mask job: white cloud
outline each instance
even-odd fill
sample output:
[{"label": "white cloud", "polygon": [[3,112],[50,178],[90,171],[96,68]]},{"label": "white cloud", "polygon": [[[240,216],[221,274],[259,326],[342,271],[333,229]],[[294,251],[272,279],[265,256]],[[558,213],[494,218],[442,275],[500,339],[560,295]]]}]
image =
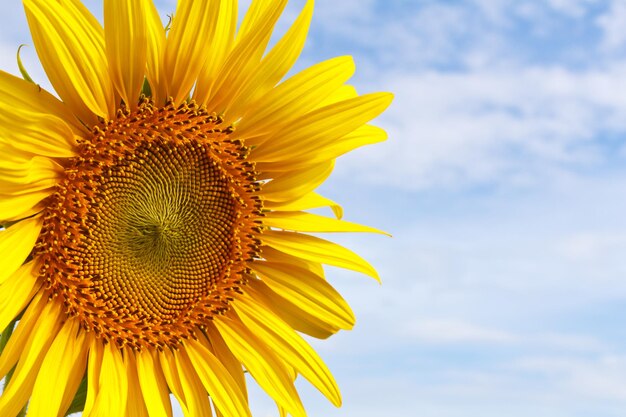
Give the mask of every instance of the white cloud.
[{"label": "white cloud", "polygon": [[431,319],[422,317],[418,320],[410,321],[401,326],[399,332],[403,333],[406,337],[414,338],[420,342],[442,344],[475,343],[495,344],[508,343],[515,341],[517,338],[512,334],[508,332],[489,328],[462,321],[457,319]]},{"label": "white cloud", "polygon": [[626,3],[619,1],[612,1],[608,10],[597,18],[596,21],[598,25],[603,31],[603,37],[601,45],[606,52],[613,52],[626,44]]},{"label": "white cloud", "polygon": [[332,22],[338,26],[343,22],[345,24],[352,22],[361,22],[370,20],[375,12],[376,0],[344,0],[340,2],[336,1],[317,1],[315,11],[315,19],[326,22]]},{"label": "white cloud", "polygon": [[417,320],[409,320],[399,326],[398,330],[400,334],[396,337],[412,339],[418,344],[432,344],[442,346],[466,346],[470,345],[504,349],[505,348],[522,347],[527,350],[537,350],[541,351],[554,350],[561,352],[605,352],[610,349],[606,344],[591,336],[578,334],[550,333],[527,331],[515,332],[509,329],[500,329],[474,323],[458,318],[437,318],[421,317]]},{"label": "white cloud", "polygon": [[[576,37],[581,31],[594,29],[587,20],[594,12],[595,8],[603,9],[595,0],[551,0],[547,2],[539,2],[532,0],[471,0],[456,2],[423,1],[417,2],[386,2],[370,0],[366,2],[348,1],[339,5],[333,2],[318,2],[315,26],[323,29],[325,35],[332,37],[334,41],[349,44],[354,53],[359,53],[359,58],[369,60],[366,66],[370,68],[379,67],[381,71],[388,72],[390,68],[401,68],[412,71],[430,68],[460,68],[471,69],[504,68],[538,62],[533,48],[545,46],[547,51],[556,37],[567,36]],[[584,62],[589,60],[589,48],[574,42],[564,42],[554,51],[556,56],[568,56]],[[548,57],[553,54],[539,54]]]},{"label": "white cloud", "polygon": [[[621,92],[626,86],[626,66],[613,55],[603,55],[603,61],[589,61],[595,52],[575,43],[553,46],[555,56],[569,56],[586,64],[586,69],[572,70],[564,64],[540,63],[531,59],[533,46],[524,43],[526,34],[513,35],[509,33],[524,30],[538,43],[545,38],[549,44],[554,34],[561,33],[564,24],[572,26],[572,35],[582,30],[593,31],[595,27],[589,18],[593,9],[602,7],[590,0],[536,2],[503,0],[475,0],[455,3],[425,2],[410,7],[410,12],[393,15],[393,6],[376,8],[371,4],[334,11],[334,4],[320,2],[318,7],[320,26],[333,37],[365,49],[368,53],[360,56],[371,61],[356,60],[364,79],[373,80],[366,90],[387,90],[396,93],[396,101],[381,121],[391,135],[389,142],[345,159],[340,172],[352,171],[354,167],[367,168],[366,180],[406,189],[471,187],[476,185],[531,186],[557,175],[604,164],[608,150],[597,138],[605,134],[618,135],[626,132],[626,100]],[[618,11],[623,2],[614,2],[598,21],[605,22],[606,43],[616,44],[625,35]],[[433,68],[449,67],[455,70],[438,71]]]},{"label": "white cloud", "polygon": [[572,17],[581,17],[585,14],[589,7],[598,4],[597,0],[549,0],[548,2],[551,8],[556,11]]},{"label": "white cloud", "polygon": [[489,183],[513,185],[546,180],[556,170],[582,168],[604,163],[603,148],[597,137],[605,133],[620,134],[626,133],[626,97],[622,93],[626,88],[626,68],[622,65],[616,65],[605,71],[576,72],[562,68],[531,68],[506,71],[480,71],[468,73],[433,73],[387,75],[388,79],[376,87],[395,92],[396,98],[390,110],[379,121],[391,133],[388,143],[361,152],[344,167],[352,169],[356,164],[366,172],[366,177],[378,183],[409,189]]},{"label": "white cloud", "polygon": [[597,262],[610,257],[625,253],[626,249],[626,234],[620,233],[606,233],[591,232],[587,233],[576,233],[567,237],[557,245],[557,251],[561,253],[563,257],[573,262]]},{"label": "white cloud", "polygon": [[519,17],[531,20],[531,24],[535,24],[548,18],[547,14],[556,13],[558,17],[563,17],[582,18],[589,10],[590,6],[594,6],[595,0],[550,0],[543,2],[538,2],[534,0],[471,0],[472,3],[479,7],[481,14],[488,18],[488,21],[497,25],[507,25],[511,23],[512,18]]},{"label": "white cloud", "polygon": [[[396,235],[392,240],[360,237],[343,242],[377,266],[383,280],[382,287],[370,280],[333,269],[328,274],[331,283],[337,286],[354,308],[358,321],[355,331],[320,343],[318,348],[339,357],[350,356],[355,360],[391,355],[400,350],[419,350],[442,347],[454,357],[469,351],[494,352],[495,357],[537,354],[596,356],[623,352],[620,336],[612,336],[595,328],[595,316],[604,317],[610,307],[626,299],[626,267],[622,259],[626,249],[626,196],[626,179],[623,175],[609,178],[603,176],[595,179],[573,177],[555,184],[543,184],[540,190],[527,193],[509,192],[499,196],[440,200],[434,213],[424,208],[429,194],[416,193],[414,199],[387,212],[388,225],[380,225]],[[613,329],[622,325],[617,312],[615,321],[603,321],[603,328]],[[386,200],[389,194],[382,194],[380,200]]]},{"label": "white cloud", "polygon": [[558,357],[550,356],[526,357],[516,361],[510,366],[514,369],[529,372],[535,372],[548,375],[554,380],[554,384],[564,391],[572,398],[581,396],[590,399],[621,401],[626,401],[626,356],[620,355],[604,355],[597,357],[590,358],[572,357]]},{"label": "white cloud", "polygon": [[[477,65],[496,61],[502,63],[506,46],[496,31],[498,25],[502,24],[502,15],[490,6],[479,8],[469,3],[450,4],[441,2],[406,3],[405,7],[370,0],[366,2],[349,1],[345,3],[321,2],[317,4],[314,26],[321,28],[326,36],[332,37],[335,42],[343,42],[350,45],[346,53],[356,53],[360,50],[367,51],[359,55],[362,71],[377,68],[381,71],[388,72],[390,68],[424,68],[429,66],[457,64],[466,65]],[[484,11],[491,11],[493,16],[481,14]]]}]

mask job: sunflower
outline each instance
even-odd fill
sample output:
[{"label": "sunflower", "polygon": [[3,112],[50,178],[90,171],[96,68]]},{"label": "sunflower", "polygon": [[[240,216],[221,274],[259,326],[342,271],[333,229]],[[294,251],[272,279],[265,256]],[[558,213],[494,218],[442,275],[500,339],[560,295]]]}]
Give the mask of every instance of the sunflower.
[{"label": "sunflower", "polygon": [[[302,50],[313,11],[313,1],[307,1],[293,24],[266,54],[272,31],[288,0],[254,0],[237,30],[237,0],[182,0],[166,28],[150,0],[104,0],[104,26],[77,0],[22,0],[37,53],[58,98],[29,81],[0,72],[0,225],[0,330],[0,377],[8,382],[0,398],[0,416],[17,416],[26,405],[30,416],[63,416],[83,392],[83,416],[172,416],[170,393],[178,400],[186,416],[250,416],[245,372],[277,403],[281,415],[306,416],[294,383],[298,375],[306,379],[338,407],[342,399],[331,373],[300,334],[323,338],[354,325],[354,316],[346,302],[326,280],[322,264],[346,268],[379,278],[371,265],[350,250],[314,235],[321,232],[379,232],[371,228],[341,220],[341,207],[314,191],[330,175],[337,157],[357,147],[385,140],[385,131],[367,124],[391,103],[390,93],[360,95],[346,83],[355,70],[350,56],[327,60],[283,80]],[[333,217],[316,214],[320,208],[331,208]]]}]

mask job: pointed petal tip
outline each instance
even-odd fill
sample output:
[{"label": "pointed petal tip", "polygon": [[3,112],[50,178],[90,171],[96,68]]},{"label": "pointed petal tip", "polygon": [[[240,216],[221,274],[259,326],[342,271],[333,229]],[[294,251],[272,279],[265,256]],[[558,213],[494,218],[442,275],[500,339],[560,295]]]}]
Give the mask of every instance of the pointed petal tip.
[{"label": "pointed petal tip", "polygon": [[381,101],[381,105],[384,105],[384,108],[386,108],[391,104],[395,97],[393,93],[389,92],[380,92],[371,94]]}]

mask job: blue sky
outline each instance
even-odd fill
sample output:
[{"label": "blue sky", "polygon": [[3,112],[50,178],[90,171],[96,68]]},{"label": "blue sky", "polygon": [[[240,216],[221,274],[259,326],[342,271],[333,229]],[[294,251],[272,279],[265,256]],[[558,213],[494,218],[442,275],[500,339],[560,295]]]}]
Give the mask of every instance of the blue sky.
[{"label": "blue sky", "polygon": [[[334,417],[600,417],[623,416],[626,405],[626,151],[626,5],[622,0],[476,0],[454,1],[384,0],[318,0],[310,37],[297,68],[337,55],[354,55],[358,72],[352,82],[360,92],[393,91],[397,100],[378,123],[389,131],[389,142],[342,157],[330,181],[321,190],[344,205],[347,219],[389,230],[395,237],[338,235],[337,239],[364,255],[380,270],[384,285],[355,274],[329,268],[329,277],[353,306],[358,319],[357,329],[314,344],[335,374],[344,394],[344,406],[338,411],[305,383],[299,384],[310,416]],[[19,2],[13,0],[0,17],[0,55],[3,69],[16,73],[14,57],[18,44],[31,42]],[[252,398],[258,417],[277,416],[271,402],[253,389]],[[47,86],[32,47],[24,50],[23,58],[35,79]],[[285,29],[304,2],[293,0],[279,30]],[[157,2],[164,15],[174,10],[174,0]],[[100,15],[100,2],[88,1],[89,7]]]}]

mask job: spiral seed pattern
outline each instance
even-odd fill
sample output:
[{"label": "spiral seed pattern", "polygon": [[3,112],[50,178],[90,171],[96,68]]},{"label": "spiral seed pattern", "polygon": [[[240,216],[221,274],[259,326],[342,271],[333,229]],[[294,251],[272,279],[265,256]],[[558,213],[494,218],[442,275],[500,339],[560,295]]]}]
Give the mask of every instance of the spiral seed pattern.
[{"label": "spiral seed pattern", "polygon": [[222,126],[222,119],[193,103],[186,103],[176,108],[170,101],[164,108],[156,108],[151,101],[143,99],[136,111],[120,110],[116,118],[93,129],[93,135],[79,144],[78,156],[70,160],[65,169],[65,175],[46,210],[44,225],[36,249],[42,262],[41,276],[53,297],[62,297],[69,315],[81,317],[83,327],[110,341],[140,349],[145,346],[175,346],[184,338],[190,337],[216,314],[223,314],[228,308],[234,292],[241,292],[247,274],[246,261],[258,257],[261,209],[254,166],[246,160],[248,151],[242,143],[229,139],[233,128]]}]

